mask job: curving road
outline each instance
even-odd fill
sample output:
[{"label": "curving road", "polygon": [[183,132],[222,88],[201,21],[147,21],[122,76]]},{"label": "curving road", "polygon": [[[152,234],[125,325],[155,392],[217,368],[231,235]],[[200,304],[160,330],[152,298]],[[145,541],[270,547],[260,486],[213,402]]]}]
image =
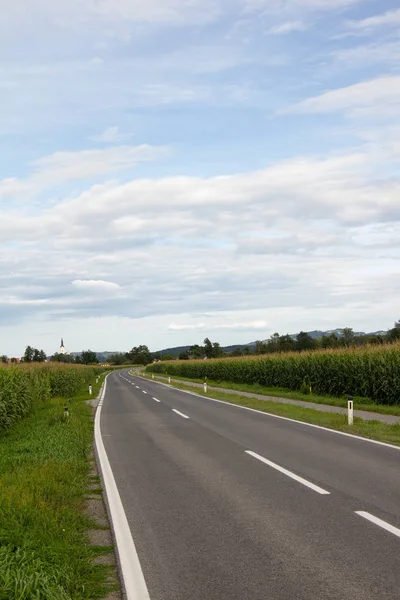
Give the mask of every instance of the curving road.
[{"label": "curving road", "polygon": [[109,375],[100,420],[102,438],[136,548],[151,600],[397,600],[400,596],[400,449],[374,443],[203,398],[136,377],[123,371]]}]

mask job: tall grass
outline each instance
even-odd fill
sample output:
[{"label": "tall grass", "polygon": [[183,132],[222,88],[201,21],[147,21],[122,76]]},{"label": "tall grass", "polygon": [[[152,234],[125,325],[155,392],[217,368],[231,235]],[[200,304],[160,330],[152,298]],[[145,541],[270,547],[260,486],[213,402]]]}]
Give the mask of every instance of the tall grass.
[{"label": "tall grass", "polygon": [[20,419],[28,415],[35,406],[54,397],[62,396],[67,398],[77,393],[84,383],[88,383],[102,370],[98,367],[79,365],[67,365],[55,363],[53,364],[41,364],[6,366],[0,367],[0,430],[9,429]]},{"label": "tall grass", "polygon": [[347,394],[368,398],[379,404],[400,404],[400,343],[381,346],[368,346],[360,348],[281,354],[268,356],[219,359],[200,361],[200,360],[159,363],[149,366],[146,370],[150,372],[163,373],[194,379],[206,377],[215,381],[227,381],[236,383],[257,384],[268,387],[277,387],[300,391],[304,385],[311,386],[314,393],[324,395],[341,397]]}]

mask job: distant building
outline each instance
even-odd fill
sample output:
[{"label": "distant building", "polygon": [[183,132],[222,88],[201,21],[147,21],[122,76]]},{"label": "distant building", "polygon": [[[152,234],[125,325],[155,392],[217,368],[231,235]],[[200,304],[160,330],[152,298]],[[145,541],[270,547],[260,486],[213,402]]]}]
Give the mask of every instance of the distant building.
[{"label": "distant building", "polygon": [[64,345],[63,338],[61,338],[61,341],[59,353],[61,354],[65,354],[65,349]]}]

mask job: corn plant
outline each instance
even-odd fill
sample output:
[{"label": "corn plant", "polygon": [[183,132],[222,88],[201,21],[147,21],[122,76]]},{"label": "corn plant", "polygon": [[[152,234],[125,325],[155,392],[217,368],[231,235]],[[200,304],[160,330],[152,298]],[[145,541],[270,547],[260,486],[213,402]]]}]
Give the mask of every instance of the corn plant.
[{"label": "corn plant", "polygon": [[400,404],[400,343],[378,346],[366,346],[359,348],[275,354],[261,357],[251,357],[216,359],[204,361],[196,360],[159,363],[146,367],[148,372],[166,373],[191,379],[202,379],[206,377],[210,380],[232,382],[242,384],[259,384],[266,387],[277,387],[300,391],[305,382],[310,385],[314,393],[339,397],[346,395],[365,397],[381,404]]}]

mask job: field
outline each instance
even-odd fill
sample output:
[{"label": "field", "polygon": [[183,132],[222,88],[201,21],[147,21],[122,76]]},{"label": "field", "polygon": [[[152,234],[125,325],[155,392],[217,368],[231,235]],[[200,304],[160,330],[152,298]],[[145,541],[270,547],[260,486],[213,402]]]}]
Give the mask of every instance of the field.
[{"label": "field", "polygon": [[378,346],[369,346],[358,348],[278,354],[259,357],[252,357],[164,362],[151,365],[146,368],[147,372],[160,373],[192,379],[205,379],[251,385],[256,384],[270,388],[283,388],[288,390],[307,391],[311,389],[313,393],[341,398],[348,395],[371,399],[375,403],[385,405],[400,405],[400,343]]},{"label": "field", "polygon": [[14,425],[18,420],[27,416],[33,409],[55,397],[69,397],[75,395],[85,383],[92,383],[96,376],[100,374],[103,368],[80,365],[67,365],[54,363],[52,364],[36,364],[9,366],[0,366],[0,431],[8,429]]}]

